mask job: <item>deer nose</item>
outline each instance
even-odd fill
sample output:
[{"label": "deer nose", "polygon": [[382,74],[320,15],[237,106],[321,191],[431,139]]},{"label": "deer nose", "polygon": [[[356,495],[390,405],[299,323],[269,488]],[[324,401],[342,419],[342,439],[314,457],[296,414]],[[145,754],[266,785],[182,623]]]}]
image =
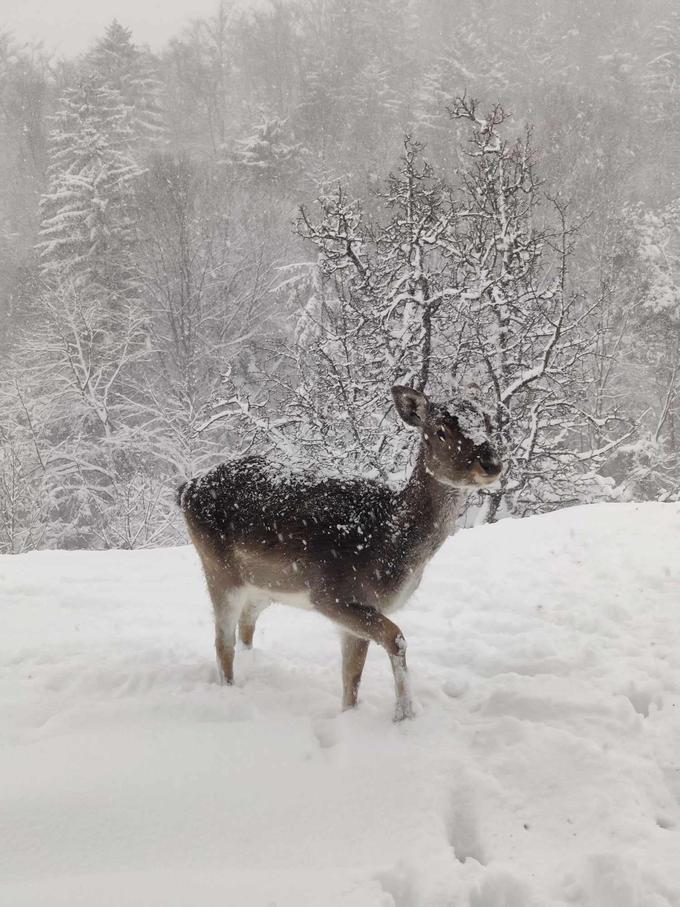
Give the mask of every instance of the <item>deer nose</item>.
[{"label": "deer nose", "polygon": [[501,463],[497,456],[492,452],[485,452],[476,458],[479,465],[486,474],[494,477],[499,475],[501,471]]}]

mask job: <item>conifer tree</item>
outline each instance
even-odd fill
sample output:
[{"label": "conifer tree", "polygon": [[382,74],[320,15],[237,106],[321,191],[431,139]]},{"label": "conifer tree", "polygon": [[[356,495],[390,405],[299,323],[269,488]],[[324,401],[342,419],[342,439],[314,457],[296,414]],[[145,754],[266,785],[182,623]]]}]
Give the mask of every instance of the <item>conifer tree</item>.
[{"label": "conifer tree", "polygon": [[156,145],[163,140],[165,132],[159,98],[161,84],[155,73],[152,55],[133,43],[131,30],[123,26],[115,19],[106,29],[104,35],[86,56],[86,68],[108,89],[118,92],[126,111],[126,124],[131,132],[131,140],[136,148],[140,146]]},{"label": "conifer tree", "polygon": [[41,202],[40,252],[43,276],[50,283],[70,283],[79,291],[104,293],[111,299],[131,298],[136,292],[133,258],[135,227],[133,185],[141,171],[130,155],[131,130],[128,121],[128,111],[119,92],[103,85],[95,77],[85,77],[65,92],[53,121],[49,142],[49,187]]},{"label": "conifer tree", "polygon": [[238,142],[235,154],[236,163],[250,176],[258,181],[270,184],[280,182],[293,175],[300,167],[301,145],[293,140],[288,122],[277,117],[265,118],[257,125],[253,134],[249,137]]}]

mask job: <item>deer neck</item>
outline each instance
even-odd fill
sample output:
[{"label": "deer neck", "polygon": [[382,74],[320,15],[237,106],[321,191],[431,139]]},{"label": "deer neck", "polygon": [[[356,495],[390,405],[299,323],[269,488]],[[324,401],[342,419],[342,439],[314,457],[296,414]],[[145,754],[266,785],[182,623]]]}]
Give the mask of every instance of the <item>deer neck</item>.
[{"label": "deer neck", "polygon": [[421,444],[415,466],[408,481],[399,496],[399,512],[405,534],[411,536],[412,540],[423,545],[433,553],[442,543],[447,536],[453,533],[456,519],[460,512],[463,496],[462,490],[445,485],[435,479],[426,467],[424,450]]}]

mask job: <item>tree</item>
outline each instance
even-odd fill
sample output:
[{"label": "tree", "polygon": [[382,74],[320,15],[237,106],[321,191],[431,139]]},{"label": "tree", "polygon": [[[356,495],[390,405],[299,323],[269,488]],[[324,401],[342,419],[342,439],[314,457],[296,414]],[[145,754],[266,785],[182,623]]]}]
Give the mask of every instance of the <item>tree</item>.
[{"label": "tree", "polygon": [[233,139],[239,125],[238,106],[235,95],[234,11],[232,2],[220,1],[215,17],[195,20],[182,36],[172,42],[166,60],[169,88],[173,108],[169,113],[169,126],[174,145],[178,150],[195,149],[220,157]]},{"label": "tree", "polygon": [[655,27],[650,49],[651,57],[647,63],[643,78],[651,102],[650,113],[655,121],[676,132],[680,122],[680,13],[674,12]]},{"label": "tree", "polygon": [[34,247],[38,223],[38,199],[44,187],[45,150],[46,140],[45,115],[48,103],[48,62],[37,49],[19,46],[7,35],[0,33],[0,322],[4,326],[0,333],[0,358],[8,355],[15,339],[15,331],[30,305],[30,289],[33,281]]},{"label": "tree", "polygon": [[16,238],[31,236],[36,225],[36,201],[41,189],[45,163],[45,116],[47,105],[47,61],[38,50],[17,45],[8,35],[0,33],[0,232],[14,234]]},{"label": "tree", "polygon": [[623,447],[614,466],[625,475],[625,486],[628,496],[636,498],[670,500],[680,496],[680,457],[679,453],[680,411],[680,202],[676,199],[656,211],[630,210],[628,220],[634,237],[638,244],[639,260],[637,282],[640,298],[632,313],[633,328],[625,338],[625,360],[635,379],[628,382],[629,406],[637,411],[642,428],[634,442]]},{"label": "tree", "polygon": [[110,316],[95,295],[70,287],[45,293],[41,300],[38,327],[22,340],[21,369],[15,368],[17,392],[31,401],[24,409],[23,423],[31,429],[31,439],[40,462],[50,540],[59,547],[133,547],[158,538],[164,522],[157,511],[154,521],[148,518],[149,497],[155,495],[151,481],[156,467],[138,389],[142,364],[148,354],[145,342],[147,328],[136,301],[119,303],[113,331]]},{"label": "tree", "polygon": [[593,354],[592,308],[568,284],[568,263],[573,251],[573,228],[568,225],[565,203],[552,199],[553,224],[540,225],[539,206],[542,196],[529,135],[511,142],[504,137],[508,118],[500,106],[480,118],[475,104],[459,98],[450,111],[454,122],[468,126],[467,166],[454,189],[435,176],[419,144],[407,136],[400,168],[378,194],[384,210],[380,220],[369,216],[339,188],[321,199],[317,220],[303,210],[300,230],[319,252],[319,272],[295,344],[288,353],[292,377],[277,381],[274,395],[236,403],[273,444],[290,454],[290,447],[335,469],[342,449],[342,468],[386,475],[403,466],[410,442],[386,424],[386,388],[398,381],[455,401],[455,387],[462,382],[476,383],[491,406],[491,422],[506,465],[500,488],[487,496],[486,517],[492,519],[502,508],[520,513],[582,499],[602,485],[594,471],[620,439],[620,421],[607,415],[599,421],[607,440],[595,451],[587,442],[590,415],[584,405],[587,363]]},{"label": "tree", "polygon": [[117,93],[125,109],[126,123],[131,133],[130,140],[133,146],[152,147],[164,139],[165,131],[159,98],[161,85],[156,73],[154,62],[149,52],[141,49],[133,43],[131,30],[126,28],[114,19],[85,58],[86,69],[104,87]]},{"label": "tree", "polygon": [[233,53],[239,84],[239,94],[248,99],[249,106],[271,110],[272,114],[282,119],[290,118],[297,109],[304,74],[301,66],[304,35],[300,28],[300,5],[283,0],[272,0],[267,5],[255,6],[240,15],[233,23],[234,35]]},{"label": "tree", "polygon": [[50,283],[72,284],[77,290],[102,293],[111,301],[131,298],[137,291],[133,254],[136,241],[133,187],[141,171],[128,152],[131,134],[127,119],[127,109],[118,90],[103,86],[95,77],[86,77],[65,92],[53,121],[49,145],[49,186],[41,201],[40,251],[43,277]]},{"label": "tree", "polygon": [[423,389],[434,384],[432,373],[441,351],[434,348],[433,338],[439,327],[435,320],[443,306],[456,306],[458,293],[449,286],[455,279],[448,260],[442,257],[440,243],[452,215],[449,195],[422,158],[422,148],[407,136],[400,171],[389,179],[379,197],[390,216],[382,223],[373,220],[338,186],[319,200],[320,220],[316,220],[303,208],[299,227],[301,235],[313,243],[319,254],[319,271],[308,267],[289,272],[280,290],[307,296],[296,327],[294,343],[269,361],[276,364],[277,374],[268,373],[251,395],[244,395],[232,382],[230,398],[223,397],[215,408],[215,418],[238,415],[289,458],[314,460],[333,472],[337,469],[339,449],[343,452],[343,468],[385,476],[404,462],[410,446],[405,434],[384,421],[388,386],[398,380]]},{"label": "tree", "polygon": [[249,176],[258,181],[266,183],[276,183],[291,177],[300,167],[301,145],[293,141],[286,122],[275,117],[272,119],[266,118],[255,128],[255,132],[248,138],[239,140],[234,157],[237,164]]},{"label": "tree", "polygon": [[271,288],[274,278],[274,260],[281,252],[256,206],[248,216],[244,209],[252,204],[253,191],[240,195],[238,186],[225,186],[221,169],[191,161],[185,156],[156,155],[143,180],[141,193],[146,239],[143,249],[144,299],[147,309],[150,354],[143,395],[159,471],[166,473],[169,503],[175,475],[190,475],[224,455],[224,449],[241,444],[239,437],[205,424],[208,404],[217,392],[225,369],[246,384],[258,352],[258,341],[270,331],[277,313],[272,303]]},{"label": "tree", "polygon": [[[595,332],[591,317],[597,305],[584,299],[570,281],[569,264],[574,251],[575,228],[568,223],[568,206],[564,200],[545,194],[536,176],[530,129],[514,142],[505,137],[508,117],[500,105],[480,117],[475,103],[459,97],[450,108],[451,117],[472,130],[467,156],[470,162],[463,179],[463,199],[451,253],[457,259],[463,282],[469,289],[465,318],[471,335],[469,367],[494,402],[496,430],[507,466],[499,488],[488,495],[488,519],[494,518],[502,506],[519,513],[577,501],[601,493],[597,470],[625,434],[623,423],[612,413],[601,415],[597,426],[607,438],[594,450],[588,441],[594,416],[587,409],[587,366],[594,354]],[[541,202],[548,202],[549,210],[541,217]]]},{"label": "tree", "polygon": [[11,368],[5,363],[0,382],[0,410],[3,414],[0,430],[0,553],[13,554],[48,546],[52,540],[49,500],[45,478],[45,461],[33,417],[34,400],[26,398]]},{"label": "tree", "polygon": [[237,149],[234,154],[235,161],[245,174],[257,181],[270,184],[290,180],[300,170],[302,146],[294,141],[287,122],[277,117],[263,119],[255,128],[253,135],[237,142]]}]

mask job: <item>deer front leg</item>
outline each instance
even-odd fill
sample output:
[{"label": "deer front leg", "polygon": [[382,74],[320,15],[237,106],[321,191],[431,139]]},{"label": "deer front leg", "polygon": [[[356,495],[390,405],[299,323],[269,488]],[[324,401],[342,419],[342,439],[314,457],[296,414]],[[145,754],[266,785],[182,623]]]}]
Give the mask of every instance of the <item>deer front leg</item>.
[{"label": "deer front leg", "polygon": [[414,718],[414,713],[410,685],[410,680],[406,665],[405,655],[406,647],[406,641],[398,627],[394,625],[397,631],[395,642],[396,653],[390,652],[390,659],[393,671],[396,695],[396,702],[394,718],[394,722]]},{"label": "deer front leg", "polygon": [[385,649],[389,656],[394,678],[396,701],[394,720],[399,721],[414,717],[408,674],[405,657],[406,643],[400,628],[376,609],[353,602],[345,602],[334,599],[331,602],[321,602],[316,604],[317,610],[355,636],[368,641],[373,641]]}]

